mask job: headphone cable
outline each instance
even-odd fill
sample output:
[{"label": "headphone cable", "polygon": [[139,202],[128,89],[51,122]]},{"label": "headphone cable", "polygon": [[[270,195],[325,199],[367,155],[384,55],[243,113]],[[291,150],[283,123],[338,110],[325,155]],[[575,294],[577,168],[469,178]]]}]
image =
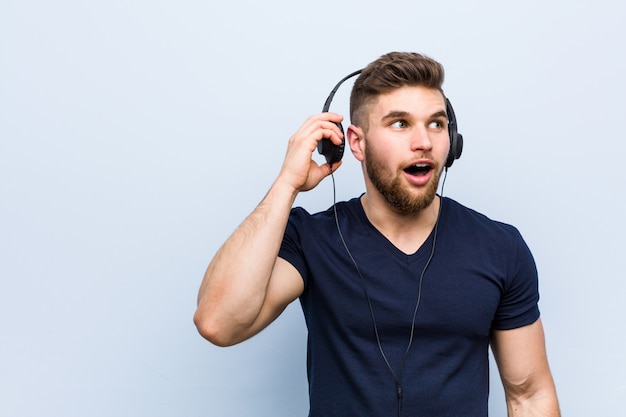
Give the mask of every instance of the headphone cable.
[{"label": "headphone cable", "polygon": [[[377,324],[366,282],[356,261],[350,251],[346,243],[340,228],[338,217],[336,199],[336,185],[334,175],[331,169],[331,175],[333,187],[333,208],[336,226],[341,241],[361,280],[372,320],[373,326],[378,348],[385,363],[396,383],[398,404],[398,417],[401,417],[402,401],[403,394],[401,380],[408,355],[414,339],[415,327],[417,313],[421,302],[422,284],[425,273],[434,256],[437,237],[437,233],[439,221],[439,217],[441,213],[441,203],[440,206],[434,228],[433,241],[431,252],[418,281],[418,294],[412,318],[411,328],[409,340],[401,365],[399,375],[397,375],[390,363],[385,353],[381,342]],[[447,177],[447,168],[445,171]]]}]

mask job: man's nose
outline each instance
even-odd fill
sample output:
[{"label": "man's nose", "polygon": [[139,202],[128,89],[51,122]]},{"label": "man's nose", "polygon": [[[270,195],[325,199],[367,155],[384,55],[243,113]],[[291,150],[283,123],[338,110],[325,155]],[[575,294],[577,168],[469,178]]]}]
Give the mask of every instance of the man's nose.
[{"label": "man's nose", "polygon": [[428,150],[432,149],[432,143],[431,139],[430,134],[426,128],[422,127],[414,129],[410,138],[410,142],[411,150]]}]

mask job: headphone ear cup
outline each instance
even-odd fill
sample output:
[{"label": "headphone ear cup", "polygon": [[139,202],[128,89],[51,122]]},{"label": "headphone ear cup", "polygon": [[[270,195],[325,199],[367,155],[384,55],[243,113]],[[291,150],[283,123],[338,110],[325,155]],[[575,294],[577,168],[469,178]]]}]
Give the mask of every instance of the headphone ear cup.
[{"label": "headphone ear cup", "polygon": [[456,138],[455,151],[455,155],[454,159],[458,159],[461,157],[463,149],[463,138],[462,134],[458,133],[457,132]]},{"label": "headphone ear cup", "polygon": [[448,116],[448,129],[450,144],[449,152],[447,158],[445,167],[447,168],[451,167],[455,160],[460,158],[463,148],[463,137],[457,130],[457,124],[455,114],[452,106],[449,100],[446,97],[446,109]]},{"label": "headphone ear cup", "polygon": [[345,147],[345,137],[344,130],[341,123],[335,123],[338,127],[344,137],[340,145],[335,145],[330,139],[324,138],[318,142],[317,149],[318,153],[324,156],[328,164],[331,165],[341,160],[343,156]]},{"label": "headphone ear cup", "polygon": [[454,132],[456,133],[450,135],[450,147],[446,162],[446,168],[452,167],[453,162],[457,159],[459,159],[462,153],[463,147],[463,137],[461,134]]}]

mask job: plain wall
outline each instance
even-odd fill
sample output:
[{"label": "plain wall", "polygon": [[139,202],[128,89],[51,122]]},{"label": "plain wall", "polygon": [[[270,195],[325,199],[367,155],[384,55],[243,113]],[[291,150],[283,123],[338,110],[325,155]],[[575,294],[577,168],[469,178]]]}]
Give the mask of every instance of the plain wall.
[{"label": "plain wall", "polygon": [[[625,266],[626,204],[624,168],[626,104],[625,6],[619,1],[396,1],[151,1],[3,0],[0,4],[0,417],[166,416],[306,416],[308,403],[305,364],[306,329],[297,302],[265,331],[241,345],[226,349],[212,346],[198,335],[192,322],[197,290],[205,269],[216,250],[264,195],[280,169],[288,138],[309,115],[319,112],[329,91],[340,78],[392,50],[424,52],[443,63],[448,74],[444,88],[454,105],[466,148],[449,172],[444,194],[499,220],[517,225],[533,251],[540,272],[541,308],[550,360],[564,417],[623,416],[626,396]],[[336,177],[338,199],[347,199],[364,191],[360,167],[349,153]],[[298,198],[297,203],[314,212],[332,204],[330,179]],[[493,416],[506,415],[497,370],[493,366],[490,406]],[[336,95],[332,110],[346,115],[350,81]]]}]

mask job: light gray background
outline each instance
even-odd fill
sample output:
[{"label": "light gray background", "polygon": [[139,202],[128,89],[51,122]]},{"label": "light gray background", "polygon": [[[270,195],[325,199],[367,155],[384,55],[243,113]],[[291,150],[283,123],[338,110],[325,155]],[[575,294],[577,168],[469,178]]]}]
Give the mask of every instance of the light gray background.
[{"label": "light gray background", "polygon": [[[197,288],[211,256],[263,196],[279,170],[287,140],[308,115],[319,112],[330,89],[343,76],[391,50],[423,52],[443,62],[447,71],[445,90],[453,102],[467,147],[448,175],[444,193],[496,219],[517,225],[533,250],[541,276],[541,305],[551,363],[564,416],[624,416],[626,393],[625,213],[624,134],[626,74],[624,7],[619,1],[344,1],[83,1],[1,0],[0,11],[0,417],[71,416],[305,416],[307,409],[304,321],[297,302],[260,336],[233,348],[217,348],[200,338],[192,323]],[[360,168],[350,154],[336,177],[340,200],[360,194],[363,189]],[[329,180],[297,201],[311,211],[327,208],[333,202]],[[494,417],[506,414],[495,368],[490,408]],[[331,110],[346,114],[350,81],[339,92]]]}]

